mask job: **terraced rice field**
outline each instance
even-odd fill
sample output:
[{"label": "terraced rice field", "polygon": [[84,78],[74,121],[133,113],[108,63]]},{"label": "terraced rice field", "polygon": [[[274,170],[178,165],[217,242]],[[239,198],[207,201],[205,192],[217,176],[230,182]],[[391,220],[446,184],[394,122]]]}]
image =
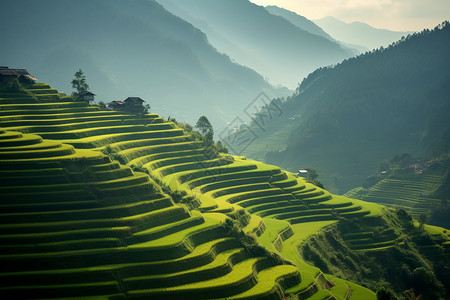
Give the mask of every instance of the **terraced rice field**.
[{"label": "terraced rice field", "polygon": [[379,182],[374,186],[370,188],[369,193],[361,199],[365,201],[379,203],[397,209],[402,208],[406,210],[416,217],[421,214],[428,214],[435,206],[439,205],[440,201],[426,196],[426,194],[436,189],[442,181],[443,177],[439,175],[418,175],[416,179],[405,180],[393,179],[385,179]]},{"label": "terraced rice field", "polygon": [[[435,261],[444,261],[450,259],[450,232],[447,230],[438,226],[428,225],[425,224],[424,228],[431,236],[434,243],[423,243],[419,244],[419,251],[425,255],[426,257]],[[417,221],[415,224],[416,228],[420,226]]]},{"label": "terraced rice field", "polygon": [[[0,175],[13,185],[2,185],[2,219],[2,259],[5,263],[0,275],[4,278],[0,292],[6,295],[43,295],[47,297],[110,295],[132,298],[203,298],[219,298],[278,297],[285,291],[305,296],[319,297],[321,272],[315,268],[312,275],[289,265],[276,265],[266,257],[255,257],[244,250],[236,240],[228,236],[221,224],[225,215],[239,222],[247,232],[260,236],[270,229],[276,237],[272,242],[277,252],[296,244],[286,242],[310,222],[318,222],[324,226],[340,219],[375,217],[380,211],[376,205],[370,206],[361,201],[335,196],[276,167],[239,157],[214,153],[205,148],[203,142],[195,140],[171,122],[167,122],[154,113],[141,118],[119,112],[101,111],[96,107],[61,96],[47,85],[37,84],[29,90],[37,98],[0,96],[0,123],[3,130],[0,139],[0,159],[3,166]],[[200,213],[176,204],[159,190],[152,178],[183,194],[191,207],[196,207]],[[267,227],[266,219],[283,221],[287,225],[278,232]],[[102,150],[114,157],[116,162],[101,154]],[[149,175],[132,170],[144,170]]]},{"label": "terraced rice field", "polygon": [[[245,251],[235,239],[228,236],[217,218],[207,214],[191,213],[183,206],[175,205],[169,197],[161,192],[147,174],[134,172],[129,168],[112,161],[101,153],[89,150],[75,150],[72,146],[44,140],[36,135],[7,131],[1,131],[0,136],[0,176],[9,182],[0,187],[2,198],[0,209],[0,266],[0,294],[3,299],[34,298],[52,298],[96,296],[112,297],[116,299],[153,297],[160,298],[191,297],[195,299],[217,297],[241,297],[238,295],[274,295],[282,293],[280,287],[296,286],[301,281],[297,269],[289,265],[276,265],[267,257],[255,257]],[[26,151],[32,158],[23,157]]]}]

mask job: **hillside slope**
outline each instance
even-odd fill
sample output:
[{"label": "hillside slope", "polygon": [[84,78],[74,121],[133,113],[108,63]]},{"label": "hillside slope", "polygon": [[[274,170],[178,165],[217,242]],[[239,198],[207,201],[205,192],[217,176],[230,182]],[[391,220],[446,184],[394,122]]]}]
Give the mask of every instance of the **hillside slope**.
[{"label": "hillside slope", "polygon": [[[139,96],[148,102],[162,114],[194,123],[200,115],[207,115],[216,127],[224,126],[256,96],[262,91],[274,96],[287,93],[287,89],[277,90],[265,81],[262,76],[250,69],[231,62],[228,56],[218,53],[209,43],[205,34],[187,22],[171,14],[153,0],[91,1],[46,0],[38,2],[30,0],[18,1],[3,1],[0,13],[0,34],[8,46],[0,48],[0,65],[13,67],[26,65],[31,74],[39,74],[39,80],[53,83],[56,88],[70,95],[72,89],[70,83],[76,71],[81,67],[87,76],[87,81],[99,101],[122,100],[129,96]],[[15,22],[22,18],[27,22]]]},{"label": "hillside slope", "polygon": [[[347,60],[333,68],[318,69],[306,78],[292,97],[281,106],[282,116],[268,124],[265,132],[261,135],[268,143],[273,140],[278,148],[272,149],[270,143],[266,148],[273,151],[267,154],[265,161],[276,164],[293,171],[303,167],[312,167],[319,170],[326,187],[335,192],[345,192],[350,189],[361,185],[376,168],[380,162],[397,154],[408,153],[416,155],[435,155],[448,152],[450,148],[449,142],[450,126],[448,115],[449,108],[450,62],[448,55],[450,48],[450,27],[447,23],[444,27],[414,35],[386,49],[379,50]],[[265,146],[255,142],[243,153],[252,157],[252,153],[261,153]],[[279,143],[279,131],[284,128],[289,128],[284,144]]]},{"label": "hillside slope", "polygon": [[175,14],[187,20],[206,33],[212,44],[220,51],[228,54],[234,60],[255,70],[266,78],[272,83],[295,88],[300,80],[310,72],[319,67],[336,63],[353,55],[350,51],[344,49],[334,42],[301,29],[285,19],[270,13],[263,8],[248,1],[234,0],[225,1],[217,0],[195,0],[191,1],[173,0],[159,0],[166,8]]},{"label": "hillside slope", "polygon": [[157,144],[165,140],[185,140],[178,147],[198,148],[199,144],[182,135],[183,131],[153,114],[140,119],[121,113],[101,111],[82,102],[74,102],[70,97],[63,97],[46,84],[30,85],[28,93],[0,93],[1,126],[14,127],[24,132],[41,132],[54,140],[42,139],[40,135],[0,130],[1,197],[0,206],[0,245],[0,296],[6,299],[78,298],[117,299],[174,299],[180,297],[191,299],[231,298],[242,299],[243,295],[271,299],[282,298],[286,289],[298,287],[301,281],[298,269],[293,265],[271,258],[264,252],[257,253],[248,249],[227,231],[224,216],[189,210],[186,205],[177,204],[145,173],[134,171],[98,151],[79,149],[55,140],[64,138],[91,139],[91,143],[125,140],[137,143],[136,137],[147,138],[147,142]]},{"label": "hillside slope", "polygon": [[[102,111],[97,107],[74,101],[44,84],[28,85],[22,93],[0,94],[0,125],[9,131],[2,131],[1,154],[9,168],[5,168],[6,183],[15,182],[20,185],[22,192],[7,185],[0,187],[3,198],[24,202],[19,205],[5,202],[2,224],[10,232],[5,237],[3,260],[23,262],[23,272],[15,272],[17,265],[12,264],[2,273],[4,285],[0,290],[9,295],[43,291],[50,297],[61,297],[77,287],[79,295],[90,295],[89,287],[96,286],[95,294],[110,297],[111,293],[132,298],[176,298],[182,296],[192,298],[280,299],[286,293],[302,298],[375,299],[374,293],[356,284],[322,273],[331,272],[350,280],[357,271],[360,281],[375,290],[382,280],[398,292],[413,286],[419,292],[445,295],[440,283],[446,276],[425,261],[415,244],[399,225],[397,219],[378,205],[334,195],[274,166],[264,164],[241,157],[218,153],[191,132],[152,114],[139,117],[120,112]],[[72,241],[71,237],[80,238],[80,232],[45,234],[62,242],[56,244],[43,242],[40,232],[42,227],[50,232],[60,229],[58,221],[65,220],[74,226],[83,225],[86,218],[93,227],[111,227],[112,223],[131,227],[131,234],[117,240]],[[374,277],[372,273],[353,267],[353,272],[343,272],[348,264],[358,266],[366,259],[366,253],[374,253],[369,263],[387,271],[384,256],[396,255],[396,260],[388,266],[407,272],[401,283],[383,272]],[[446,239],[427,240],[434,261],[445,267],[448,262],[448,250],[435,252],[444,248]],[[334,247],[336,242],[344,253],[352,254],[350,261],[341,255],[331,260],[322,247]],[[310,240],[324,229],[339,232],[319,245],[311,244]],[[54,185],[42,185],[42,175],[50,171],[47,159],[63,170],[53,170]],[[28,235],[33,241],[14,238],[14,234],[21,230],[29,231],[39,227],[38,234]],[[422,285],[414,281],[417,272],[427,272],[429,281]],[[158,183],[179,204],[173,204],[157,187]],[[61,159],[69,159],[77,168],[67,169]],[[75,196],[74,201],[47,201],[53,199],[67,199],[61,195]],[[30,286],[37,278],[48,285]],[[81,153],[80,163],[69,155]],[[161,196],[163,206],[152,206]],[[121,163],[114,162],[97,151],[102,152]],[[38,135],[54,140],[43,142]],[[267,252],[261,245],[283,257]],[[76,275],[88,271],[81,280]],[[171,259],[161,261],[162,253]],[[101,161],[91,160],[90,156],[98,157]],[[21,250],[12,257],[10,252]],[[366,236],[366,232],[380,233]],[[64,252],[75,247],[77,251]],[[55,280],[55,274],[63,277]]]}]

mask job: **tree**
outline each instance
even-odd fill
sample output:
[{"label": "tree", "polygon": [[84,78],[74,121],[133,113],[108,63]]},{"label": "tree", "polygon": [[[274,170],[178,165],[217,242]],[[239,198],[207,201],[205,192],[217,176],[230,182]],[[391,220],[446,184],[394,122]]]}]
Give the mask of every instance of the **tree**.
[{"label": "tree", "polygon": [[144,115],[149,113],[151,108],[150,103],[149,105],[148,103],[144,105],[143,113]]},{"label": "tree", "polygon": [[102,110],[106,110],[107,108],[106,104],[102,101],[101,101],[97,104],[99,105],[99,109]]},{"label": "tree", "polygon": [[13,92],[18,93],[23,91],[23,88],[17,78],[15,78],[9,83],[8,87],[8,91],[11,92]]},{"label": "tree", "polygon": [[195,126],[200,132],[203,136],[204,136],[206,145],[208,146],[212,145],[214,133],[213,128],[206,116],[201,116],[198,120]]},{"label": "tree", "polygon": [[388,288],[384,287],[380,287],[376,292],[376,294],[377,300],[393,300],[397,299],[397,298],[393,292],[393,291]]},{"label": "tree", "polygon": [[227,147],[220,141],[218,141],[216,145],[217,150],[220,152],[225,153],[229,153],[229,151]]},{"label": "tree", "polygon": [[73,88],[77,90],[74,94],[78,95],[84,92],[89,90],[89,86],[86,81],[86,78],[82,70],[80,69],[75,73],[74,78],[71,82]]},{"label": "tree", "polygon": [[421,214],[420,214],[418,219],[419,223],[421,229],[424,229],[424,226],[427,220],[427,215],[423,213]]},{"label": "tree", "polygon": [[213,131],[211,123],[209,121],[206,116],[201,116],[198,120],[195,126],[200,132],[202,135],[206,135],[208,131]]},{"label": "tree", "polygon": [[324,187],[323,183],[319,180],[319,175],[317,170],[310,168],[306,168],[307,172],[307,176],[306,181],[315,185],[321,188],[325,188]]}]

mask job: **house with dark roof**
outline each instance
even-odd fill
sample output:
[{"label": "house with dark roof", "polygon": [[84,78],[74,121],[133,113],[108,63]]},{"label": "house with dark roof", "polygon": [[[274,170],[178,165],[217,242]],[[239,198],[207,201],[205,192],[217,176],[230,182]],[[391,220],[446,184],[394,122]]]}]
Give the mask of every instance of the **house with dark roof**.
[{"label": "house with dark roof", "polygon": [[125,111],[133,113],[139,112],[144,110],[145,109],[143,104],[145,101],[139,97],[129,97],[122,101],[113,101],[109,103],[108,102],[108,107],[113,110],[120,111]]},{"label": "house with dark roof", "polygon": [[95,98],[95,94],[89,91],[85,91],[81,93],[80,93],[77,98],[77,101],[86,101],[90,103],[92,100],[93,102]]},{"label": "house with dark roof", "polygon": [[145,101],[139,97],[129,97],[123,101],[127,106],[132,107],[141,107]]},{"label": "house with dark roof", "polygon": [[8,83],[12,80],[16,78],[21,82],[24,83],[33,83],[37,81],[37,79],[30,75],[28,71],[25,69],[10,69],[6,66],[0,66],[0,82],[4,83]]},{"label": "house with dark roof", "polygon": [[144,106],[144,100],[139,97],[129,97],[122,101],[113,101],[109,103],[108,104],[108,108],[115,111],[122,111],[140,116],[143,116],[148,113],[149,107],[150,106]]}]

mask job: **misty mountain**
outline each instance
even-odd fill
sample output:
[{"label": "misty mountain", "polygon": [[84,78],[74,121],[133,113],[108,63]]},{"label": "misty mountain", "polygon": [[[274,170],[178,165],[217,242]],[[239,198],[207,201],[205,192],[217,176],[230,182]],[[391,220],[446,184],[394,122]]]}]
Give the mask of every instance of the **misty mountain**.
[{"label": "misty mountain", "polygon": [[262,90],[273,96],[287,93],[287,89],[275,89],[253,70],[232,62],[229,57],[216,51],[210,44],[205,34],[187,22],[173,15],[153,0],[105,0],[91,1],[47,0],[41,1],[22,0],[18,1],[3,1],[0,13],[0,34],[6,43],[0,49],[0,64],[16,68],[26,68],[41,81],[50,83],[54,87],[69,94],[72,90],[70,83],[75,72],[80,68],[84,71],[91,89],[97,96],[97,100],[107,102],[124,99],[129,96],[139,96],[151,104],[153,111],[187,121],[194,122],[202,115],[207,115],[215,126],[222,126],[239,112]]},{"label": "misty mountain", "polygon": [[384,29],[378,29],[364,23],[358,22],[347,23],[332,17],[327,17],[313,21],[335,39],[347,44],[348,45],[359,45],[371,49],[375,49],[382,46],[385,47],[407,35],[413,32],[404,32],[392,31]]},{"label": "misty mountain", "polygon": [[[266,154],[266,162],[280,165],[292,171],[305,167],[318,169],[326,188],[339,192],[344,192],[363,183],[366,178],[375,170],[380,162],[397,154],[407,153],[418,156],[434,157],[450,152],[450,84],[450,25],[446,23],[432,31],[427,30],[403,39],[390,47],[349,59],[334,67],[319,69],[309,75],[301,84],[292,97],[281,105],[282,116],[267,125],[263,135],[254,128],[266,145],[256,142],[250,145],[245,154],[249,155],[265,149],[274,150]],[[278,137],[282,129],[286,138],[282,146]],[[275,141],[276,147],[269,145],[270,141]]]},{"label": "misty mountain", "polygon": [[165,8],[196,26],[206,33],[211,43],[220,51],[229,55],[234,60],[253,69],[275,84],[280,84],[293,88],[309,73],[319,67],[337,63],[353,55],[351,51],[344,49],[337,43],[299,28],[284,18],[271,14],[263,7],[254,4],[246,0],[192,0],[188,1],[182,0],[158,0]]},{"label": "misty mountain", "polygon": [[339,44],[345,49],[351,52],[355,55],[359,54],[368,50],[367,48],[361,46],[344,43],[337,41],[333,38],[321,28],[312,21],[294,12],[275,6],[265,6],[266,10],[270,12],[271,14],[279,16],[284,18],[293,24],[301,29],[316,35],[321,36],[333,42],[337,42]]},{"label": "misty mountain", "polygon": [[275,15],[280,16],[286,19],[298,27],[306,31],[316,35],[324,37],[332,41],[336,41],[332,37],[321,28],[312,21],[294,12],[277,6],[272,5],[270,6],[265,6],[266,10]]}]

